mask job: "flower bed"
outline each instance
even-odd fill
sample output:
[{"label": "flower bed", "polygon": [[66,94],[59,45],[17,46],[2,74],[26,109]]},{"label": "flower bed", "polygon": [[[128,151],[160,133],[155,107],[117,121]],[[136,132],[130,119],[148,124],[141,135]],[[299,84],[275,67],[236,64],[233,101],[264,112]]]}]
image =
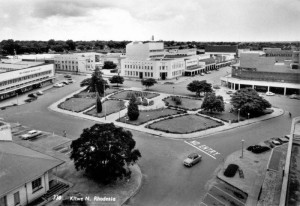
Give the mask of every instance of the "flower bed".
[{"label": "flower bed", "polygon": [[[78,98],[95,98],[96,96],[95,92],[87,92],[87,90],[84,90],[79,93],[74,95],[73,97]],[[119,89],[109,88],[105,90],[105,96],[107,96],[113,93],[116,93],[123,90]]]},{"label": "flower bed", "polygon": [[221,122],[216,121],[206,117],[203,117],[199,115],[191,114],[190,115],[186,114],[188,115],[184,115],[177,117],[170,117],[165,120],[161,120],[153,123],[147,126],[148,128],[156,130],[163,131],[168,133],[183,134],[191,133],[208,129],[217,127],[223,125],[223,123]]},{"label": "flower bed", "polygon": [[109,97],[115,99],[129,100],[131,95],[134,94],[135,94],[136,97],[142,96],[146,98],[151,99],[160,95],[156,93],[145,92],[137,91],[127,90],[123,90],[125,91],[122,91],[118,93],[111,96]]},{"label": "flower bed", "polygon": [[125,109],[126,107],[124,103],[124,101],[120,100],[107,100],[102,103],[102,112],[97,114],[96,111],[96,107],[93,108],[83,113],[85,114],[97,117],[101,117],[100,118],[105,116],[105,112],[106,114],[106,116],[111,114],[114,113],[119,112],[121,110]]},{"label": "flower bed", "polygon": [[181,104],[177,104],[176,101],[174,101],[172,97],[175,97],[173,96],[169,96],[171,97],[164,98],[163,101],[164,101],[166,106],[178,108],[188,110],[196,110],[200,109],[202,104],[202,100],[201,99],[197,99],[193,98],[185,97],[176,96],[176,97],[181,99]]},{"label": "flower bed", "polygon": [[95,99],[87,98],[72,98],[74,97],[66,99],[66,101],[59,104],[58,107],[58,108],[70,111],[76,112],[80,112],[85,110],[95,105]]},{"label": "flower bed", "polygon": [[[183,111],[173,110],[175,109],[162,108],[164,109],[148,110],[148,111],[146,110],[140,111],[140,114],[137,120],[133,121],[127,120],[129,118],[125,117],[123,117],[117,121],[134,125],[140,125],[145,123],[159,118],[166,117],[178,114],[182,114],[186,113]],[[124,118],[128,118],[126,119]]]}]

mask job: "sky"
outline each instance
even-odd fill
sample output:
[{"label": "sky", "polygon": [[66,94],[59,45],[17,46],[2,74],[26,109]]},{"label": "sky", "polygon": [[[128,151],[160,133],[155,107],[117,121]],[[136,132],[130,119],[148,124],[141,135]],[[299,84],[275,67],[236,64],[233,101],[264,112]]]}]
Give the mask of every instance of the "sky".
[{"label": "sky", "polygon": [[143,41],[150,40],[153,34],[155,40],[196,41],[300,41],[300,0],[0,0],[0,41],[5,39],[24,40],[47,40],[51,39],[60,40],[114,40]]}]

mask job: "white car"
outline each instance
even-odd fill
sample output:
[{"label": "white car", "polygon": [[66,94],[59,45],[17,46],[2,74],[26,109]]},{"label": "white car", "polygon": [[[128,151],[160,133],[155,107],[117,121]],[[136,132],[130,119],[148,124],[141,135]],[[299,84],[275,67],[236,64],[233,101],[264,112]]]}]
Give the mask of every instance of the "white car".
[{"label": "white car", "polygon": [[266,96],[274,96],[275,94],[275,93],[268,91],[267,93],[266,91]]},{"label": "white car", "polygon": [[190,154],[184,161],[183,164],[188,167],[190,167],[196,164],[201,161],[202,157],[201,155],[196,153],[194,153]]},{"label": "white car", "polygon": [[278,141],[276,140],[274,140],[271,142],[275,145],[280,145],[282,144]]},{"label": "white car", "polygon": [[59,88],[64,86],[64,85],[60,83],[57,83],[52,86]]},{"label": "white car", "polygon": [[36,94],[39,95],[43,95],[43,92],[41,91],[37,91]]},{"label": "white car", "polygon": [[25,140],[35,137],[41,135],[41,132],[36,130],[32,130],[30,131],[26,134],[21,135],[21,138]]},{"label": "white car", "polygon": [[200,73],[201,77],[202,76],[206,75],[204,73]]}]

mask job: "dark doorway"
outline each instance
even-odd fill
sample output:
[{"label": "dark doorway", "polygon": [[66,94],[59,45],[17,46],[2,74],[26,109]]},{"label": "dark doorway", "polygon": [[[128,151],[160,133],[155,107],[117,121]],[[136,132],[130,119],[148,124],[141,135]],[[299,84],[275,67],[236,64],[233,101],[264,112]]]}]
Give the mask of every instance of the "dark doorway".
[{"label": "dark doorway", "polygon": [[161,74],[161,79],[164,80],[166,79],[166,73],[164,72],[162,73]]},{"label": "dark doorway", "polygon": [[142,79],[143,79],[143,72],[139,72],[139,78]]}]

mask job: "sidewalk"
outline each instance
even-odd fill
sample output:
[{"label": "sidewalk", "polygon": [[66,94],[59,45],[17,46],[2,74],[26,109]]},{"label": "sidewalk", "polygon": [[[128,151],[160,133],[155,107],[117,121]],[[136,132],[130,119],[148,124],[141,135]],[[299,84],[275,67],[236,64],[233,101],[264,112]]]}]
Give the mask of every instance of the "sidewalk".
[{"label": "sidewalk", "polygon": [[[146,128],[145,129],[145,125],[151,124],[153,122],[159,120],[159,119],[154,120],[138,126],[123,123],[115,121],[119,118],[119,112],[114,113],[105,117],[100,118],[87,115],[83,114],[83,112],[78,113],[61,109],[57,106],[62,102],[63,102],[68,98],[79,92],[80,90],[75,92],[56,102],[49,106],[49,109],[57,112],[62,113],[97,122],[104,123],[113,123],[117,126],[123,127],[125,128],[148,133],[157,136],[162,136],[167,138],[176,139],[184,139],[205,137],[210,135],[215,134],[228,130],[255,123],[269,119],[274,118],[283,114],[284,114],[284,110],[277,108],[271,108],[275,111],[273,113],[265,115],[264,116],[247,120],[237,123],[230,124],[223,121],[224,125],[219,127],[209,129],[202,131],[197,132],[188,134],[175,134],[167,133]],[[158,100],[173,94],[158,93],[161,95],[153,99]],[[153,105],[153,108],[159,108],[164,105],[158,103]],[[125,109],[120,112],[121,117],[127,113],[127,109]],[[129,88],[126,90],[133,90],[136,88]],[[154,102],[160,102],[159,100]]]}]

